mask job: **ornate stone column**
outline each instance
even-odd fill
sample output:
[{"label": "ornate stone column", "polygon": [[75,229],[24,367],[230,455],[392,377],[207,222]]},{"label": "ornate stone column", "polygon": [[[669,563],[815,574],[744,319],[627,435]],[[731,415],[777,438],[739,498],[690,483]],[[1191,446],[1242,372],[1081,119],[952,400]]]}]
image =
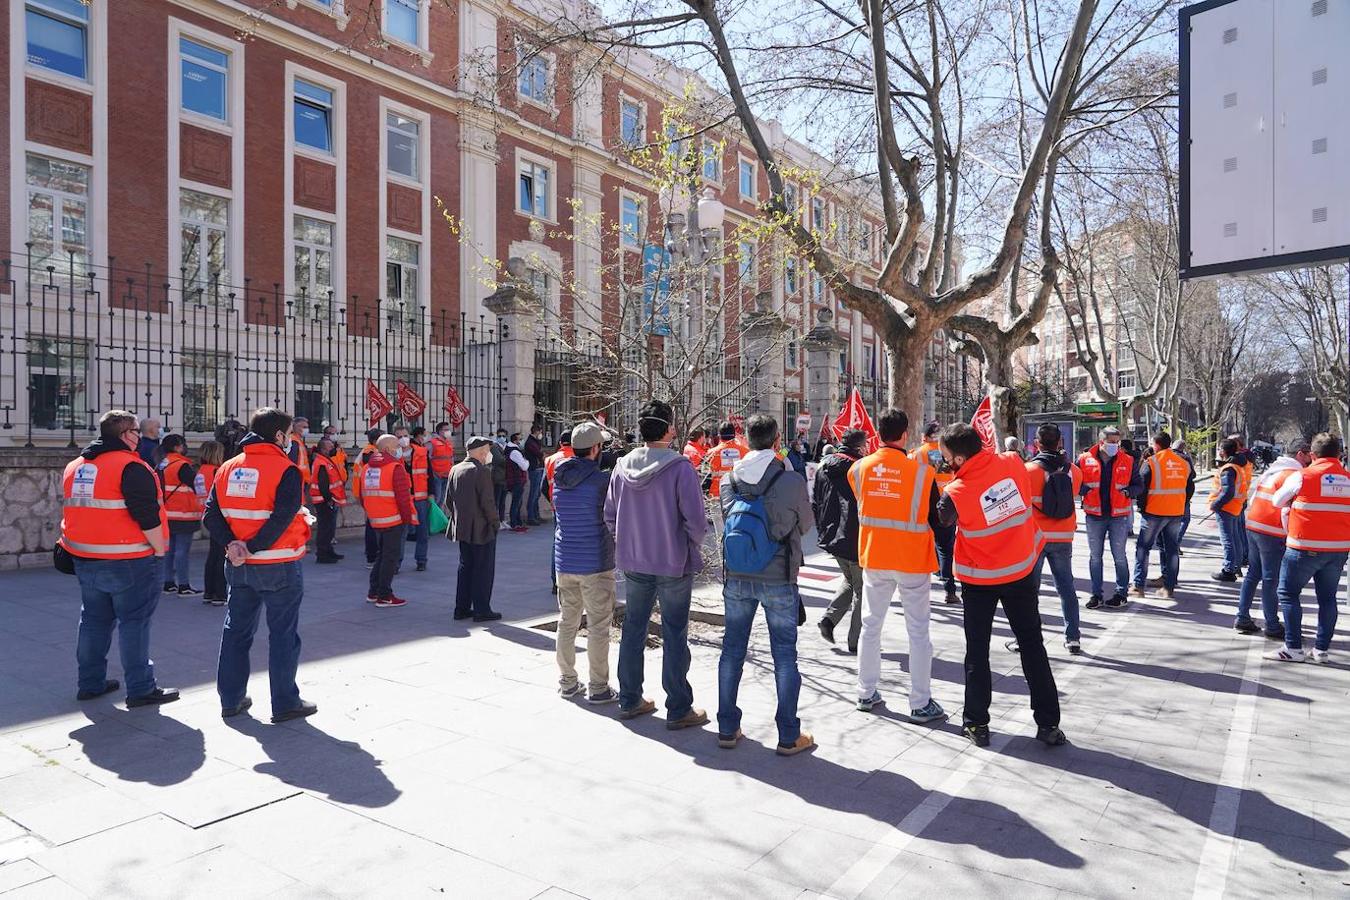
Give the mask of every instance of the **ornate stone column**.
[{"label": "ornate stone column", "polygon": [[781,432],[789,435],[794,424],[781,421],[784,415],[785,371],[783,334],[788,330],[782,317],[773,311],[773,296],[766,292],[756,296],[756,308],[742,318],[741,331],[742,357],[745,365],[751,367],[753,395],[750,408],[752,412],[769,414],[778,419]]},{"label": "ornate stone column", "polygon": [[527,432],[534,419],[535,353],[542,307],[529,282],[525,262],[516,256],[507,261],[507,276],[493,293],[484,299],[483,306],[497,317],[501,374],[503,383],[501,420],[492,426],[504,428],[509,432]]},{"label": "ornate stone column", "polygon": [[808,333],[803,342],[806,355],[806,378],[805,393],[808,410],[812,417],[813,428],[818,429],[821,422],[837,415],[840,410],[839,381],[839,354],[849,343],[832,326],[833,314],[828,308],[822,308],[816,312],[816,324]]}]

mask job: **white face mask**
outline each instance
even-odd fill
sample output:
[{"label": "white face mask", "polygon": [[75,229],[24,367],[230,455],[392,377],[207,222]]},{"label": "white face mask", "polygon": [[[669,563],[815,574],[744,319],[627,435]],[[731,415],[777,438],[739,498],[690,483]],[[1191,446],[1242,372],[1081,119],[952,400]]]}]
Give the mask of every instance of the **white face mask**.
[{"label": "white face mask", "polygon": [[406,447],[410,445],[410,437],[406,436],[400,436],[399,441],[400,447]]},{"label": "white face mask", "polygon": [[1106,443],[1102,445],[1102,452],[1108,457],[1114,457],[1119,449],[1119,444],[1111,443]]},{"label": "white face mask", "polygon": [[288,434],[285,442],[282,446],[283,453],[289,455],[293,446],[293,440]]},{"label": "white face mask", "polygon": [[300,435],[303,440],[308,438],[309,432],[309,428],[304,428],[300,430]]},{"label": "white face mask", "polygon": [[444,439],[448,439],[450,434],[449,429],[444,429],[438,434]]}]

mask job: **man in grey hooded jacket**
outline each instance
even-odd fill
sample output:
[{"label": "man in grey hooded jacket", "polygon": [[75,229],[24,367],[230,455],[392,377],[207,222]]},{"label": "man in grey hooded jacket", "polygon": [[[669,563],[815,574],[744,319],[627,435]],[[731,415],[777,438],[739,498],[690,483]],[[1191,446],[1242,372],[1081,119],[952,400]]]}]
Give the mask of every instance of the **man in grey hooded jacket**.
[{"label": "man in grey hooded jacket", "polygon": [[639,412],[639,428],[644,445],[625,454],[617,463],[610,481],[604,512],[606,526],[615,539],[616,565],[625,573],[626,605],[618,662],[620,718],[631,719],[655,711],[656,703],[642,696],[646,631],[659,595],[663,638],[662,686],[666,693],[667,729],[674,730],[707,724],[706,712],[692,707],[692,689],[687,679],[689,665],[688,624],[693,578],[702,568],[701,546],[708,527],[699,476],[683,455],[669,446],[676,436],[672,406],[658,399],[645,403]]}]

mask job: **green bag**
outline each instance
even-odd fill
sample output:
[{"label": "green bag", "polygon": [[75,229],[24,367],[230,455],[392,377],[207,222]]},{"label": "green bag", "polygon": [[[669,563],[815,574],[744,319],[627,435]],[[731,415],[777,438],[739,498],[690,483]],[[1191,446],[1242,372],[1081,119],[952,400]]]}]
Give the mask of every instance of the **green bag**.
[{"label": "green bag", "polygon": [[443,533],[448,530],[449,520],[446,514],[442,509],[439,503],[434,500],[429,504],[428,519],[428,533],[433,534]]}]

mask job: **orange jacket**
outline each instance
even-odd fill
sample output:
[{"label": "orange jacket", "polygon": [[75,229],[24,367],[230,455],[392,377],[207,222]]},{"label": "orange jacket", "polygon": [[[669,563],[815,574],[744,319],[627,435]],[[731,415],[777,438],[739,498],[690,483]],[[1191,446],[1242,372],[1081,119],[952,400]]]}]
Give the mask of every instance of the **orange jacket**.
[{"label": "orange jacket", "polygon": [[204,511],[218,466],[203,462],[198,468],[195,476],[194,491],[199,510]]},{"label": "orange jacket", "polygon": [[1159,450],[1141,465],[1141,475],[1147,482],[1147,493],[1145,501],[1145,513],[1156,516],[1179,517],[1184,515],[1186,508],[1186,490],[1190,469],[1186,460],[1170,449]]},{"label": "orange jacket", "polygon": [[690,441],[683,448],[682,455],[697,469],[701,466],[706,455],[706,448],[701,445]]},{"label": "orange jacket", "polygon": [[945,491],[955,506],[958,518],[958,528],[954,551],[954,573],[962,583],[985,585],[1009,584],[1030,575],[1044,547],[1045,537],[1032,518],[1030,484],[1025,464],[1019,459],[982,451],[967,461]]},{"label": "orange jacket", "polygon": [[1247,493],[1250,486],[1248,471],[1244,466],[1231,462],[1225,462],[1219,468],[1215,470],[1212,478],[1211,495],[1216,497],[1221,491],[1221,473],[1226,469],[1232,469],[1235,473],[1235,488],[1234,497],[1222,506],[1220,510],[1231,515],[1237,515],[1241,513],[1246,501]]},{"label": "orange jacket", "polygon": [[454,449],[453,442],[449,439],[436,435],[431,437],[429,445],[430,451],[429,461],[431,473],[440,478],[446,478],[454,464]]},{"label": "orange jacket", "polygon": [[[1034,462],[1025,462],[1032,505],[1032,519],[1044,534],[1047,541],[1062,542],[1073,542],[1077,522],[1076,512],[1065,519],[1053,519],[1043,513],[1041,507],[1042,495],[1047,474],[1041,466]],[[1082,481],[1082,474],[1078,467],[1070,463],[1068,467],[1074,497],[1078,496]]]},{"label": "orange jacket", "polygon": [[[276,444],[260,442],[246,445],[242,453],[225,462],[217,472],[214,485],[217,504],[237,540],[247,541],[258,533],[273,512],[277,487],[283,475],[295,465]],[[310,530],[303,505],[284,532],[271,547],[251,554],[246,560],[246,564],[270,564],[297,561],[304,557]]]},{"label": "orange jacket", "polygon": [[[384,465],[367,465],[364,470],[362,492],[361,496],[368,523],[374,528],[389,528],[406,523],[399,505],[395,482],[397,470],[401,468],[401,462],[396,460]],[[411,524],[419,524],[414,509]]]},{"label": "orange jacket", "polygon": [[749,452],[748,446],[734,439],[730,441],[721,441],[710,450],[704,457],[710,468],[712,475],[710,490],[711,496],[715,498],[720,497],[720,482],[723,475],[731,471],[735,464]]},{"label": "orange jacket", "polygon": [[[121,490],[122,472],[129,465],[141,465],[153,474],[153,469],[131,450],[103,452],[91,459],[77,457],[66,466],[63,476],[63,508],[60,543],[73,555],[88,559],[129,559],[150,556],[155,552],[128,511]],[[160,532],[167,539],[167,517],[162,502],[160,508]]]},{"label": "orange jacket", "polygon": [[195,490],[183,484],[181,478],[181,469],[186,465],[190,465],[190,460],[181,454],[172,451],[165,458],[162,474],[163,505],[169,521],[201,521],[205,506],[199,506]]},{"label": "orange jacket", "polygon": [[910,455],[914,460],[926,462],[933,470],[936,482],[940,489],[944,489],[955,476],[949,469],[941,454],[940,445],[935,441],[924,441]]},{"label": "orange jacket", "polygon": [[1317,458],[1301,472],[1301,485],[1290,506],[1286,547],[1297,550],[1320,552],[1350,552],[1350,472],[1335,458]]},{"label": "orange jacket", "polygon": [[875,452],[859,460],[849,468],[847,476],[857,504],[859,526],[858,539],[858,562],[863,569],[894,571],[915,574],[932,572],[936,568],[935,543],[928,517],[935,473],[925,460],[911,459],[901,450],[883,445]]},{"label": "orange jacket", "polygon": [[409,448],[411,452],[411,460],[410,471],[412,482],[412,496],[415,501],[429,499],[429,452],[426,446],[412,443]]},{"label": "orange jacket", "polygon": [[[1129,516],[1132,502],[1125,492],[1129,487],[1133,473],[1133,457],[1122,450],[1117,451],[1107,475],[1109,483],[1105,491],[1099,491],[1103,476],[1103,465],[1090,448],[1077,459],[1084,485],[1089,492],[1083,496],[1082,505],[1083,511],[1088,515],[1118,517]],[[1109,510],[1104,513],[1101,507],[1102,492],[1108,497]]]},{"label": "orange jacket", "polygon": [[316,451],[312,456],[311,463],[311,478],[308,485],[309,498],[315,505],[324,502],[320,491],[318,474],[321,469],[327,469],[330,483],[330,495],[339,506],[346,504],[346,490],[341,470],[334,460],[321,454]]}]

